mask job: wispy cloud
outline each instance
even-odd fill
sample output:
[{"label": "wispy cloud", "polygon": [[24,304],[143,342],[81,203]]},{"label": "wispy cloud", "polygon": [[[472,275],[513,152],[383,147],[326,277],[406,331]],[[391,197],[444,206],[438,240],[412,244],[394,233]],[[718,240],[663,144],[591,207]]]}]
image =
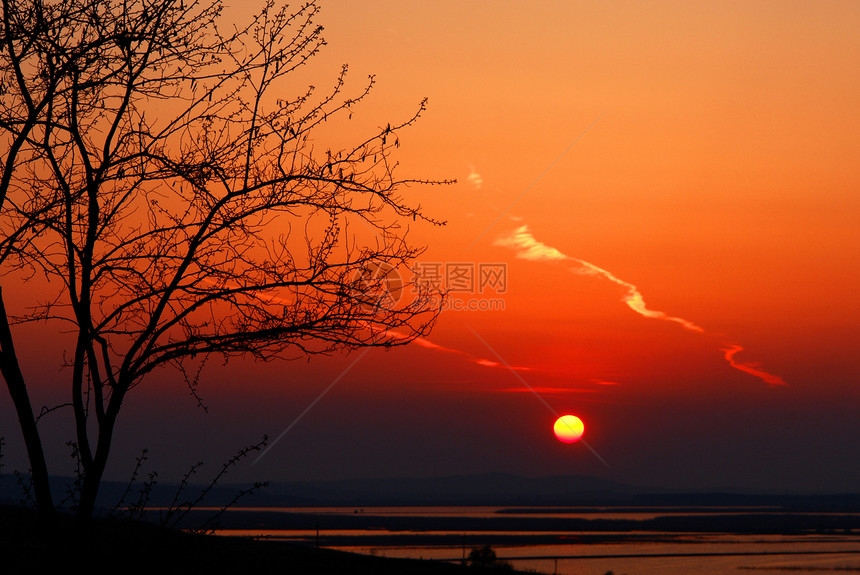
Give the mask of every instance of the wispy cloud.
[{"label": "wispy cloud", "polygon": [[473,185],[477,189],[481,189],[483,183],[483,179],[481,175],[475,171],[474,166],[470,166],[470,174],[466,177],[466,181]]},{"label": "wispy cloud", "polygon": [[525,366],[509,366],[511,365],[504,366],[499,362],[482,358],[475,359],[471,359],[472,362],[485,367],[503,367],[510,370],[521,371],[532,371],[533,368]]},{"label": "wispy cloud", "polygon": [[[538,241],[532,234],[527,225],[521,225],[510,234],[495,241],[494,245],[504,246],[514,250],[518,258],[534,261],[569,262],[576,265],[570,270],[576,273],[600,277],[624,288],[626,292],[621,299],[631,310],[644,317],[676,323],[688,330],[700,333],[705,333],[704,329],[693,322],[684,318],[673,316],[661,311],[648,309],[642,294],[637,286],[618,277],[609,271],[587,261],[566,255],[558,249]],[[785,381],[780,377],[769,373],[759,368],[757,364],[741,362],[734,359],[735,354],[744,349],[740,346],[733,343],[723,350],[725,358],[733,368],[754,376],[771,385],[784,385]]]},{"label": "wispy cloud", "polygon": [[557,249],[536,240],[526,224],[517,228],[511,235],[496,240],[494,244],[511,248],[515,250],[517,257],[528,260],[537,261],[568,261],[577,264],[573,270],[577,273],[601,277],[625,288],[627,292],[621,299],[634,311],[645,317],[678,323],[688,330],[704,333],[703,329],[689,320],[671,316],[663,312],[648,309],[643,296],[636,286],[619,278],[610,272],[584,260],[568,256]]},{"label": "wispy cloud", "polygon": [[599,389],[591,388],[552,387],[546,386],[532,386],[531,389],[523,387],[502,388],[495,391],[502,393],[538,393],[542,395],[558,395],[581,394],[595,393],[600,391]]},{"label": "wispy cloud", "polygon": [[[440,352],[450,353],[464,357],[467,361],[483,367],[494,368],[512,369],[518,371],[531,371],[532,368],[525,366],[504,366],[499,362],[476,356],[461,350],[440,345],[426,338],[420,337],[416,337],[411,343],[418,346]],[[392,338],[399,339],[406,339],[407,335],[395,330],[386,330],[385,335]]]},{"label": "wispy cloud", "polygon": [[556,248],[547,245],[536,240],[529,230],[528,225],[523,225],[516,229],[511,235],[497,239],[493,245],[508,247],[514,250],[518,258],[534,261],[559,261],[571,259]]},{"label": "wispy cloud", "polygon": [[725,353],[725,358],[730,364],[734,368],[759,378],[772,385],[787,385],[783,378],[759,369],[759,363],[741,362],[735,359],[735,355],[744,349],[741,345],[734,344],[727,344],[727,347],[721,350]]}]

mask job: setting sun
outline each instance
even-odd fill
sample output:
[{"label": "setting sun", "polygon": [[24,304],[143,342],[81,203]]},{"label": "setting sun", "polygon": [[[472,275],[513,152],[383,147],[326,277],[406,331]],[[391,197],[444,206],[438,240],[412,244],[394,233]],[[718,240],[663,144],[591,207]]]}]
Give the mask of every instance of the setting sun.
[{"label": "setting sun", "polygon": [[572,415],[564,415],[556,420],[553,429],[554,433],[558,440],[567,443],[574,443],[580,440],[584,433],[584,426],[583,422],[579,417]]}]

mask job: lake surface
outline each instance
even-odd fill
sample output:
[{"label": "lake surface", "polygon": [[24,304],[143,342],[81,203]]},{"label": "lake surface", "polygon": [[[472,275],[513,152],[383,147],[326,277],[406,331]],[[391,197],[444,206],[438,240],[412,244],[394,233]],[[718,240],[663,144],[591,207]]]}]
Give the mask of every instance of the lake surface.
[{"label": "lake surface", "polygon": [[[697,515],[766,514],[778,511],[779,507],[710,507],[706,509],[701,507],[591,507],[561,508],[477,506],[471,507],[391,507],[231,507],[229,511],[238,512],[285,513],[330,516],[356,515],[398,517],[496,518],[503,517],[542,518],[613,519],[643,520],[668,515],[680,515],[693,516]],[[219,508],[209,507],[201,509],[216,510]],[[840,515],[832,513],[828,515]]]},{"label": "lake surface", "polygon": [[[775,508],[644,508],[640,509],[594,508],[560,509],[555,508],[439,507],[384,507],[376,508],[234,508],[227,514],[246,518],[232,523],[236,528],[220,530],[218,534],[292,541],[370,555],[460,561],[475,547],[491,545],[499,558],[519,569],[564,575],[604,575],[610,570],[616,575],[732,574],[795,575],[799,573],[860,573],[860,529],[829,531],[821,528],[789,534],[634,531],[592,531],[557,529],[566,521],[589,520],[637,521],[666,517],[697,518],[706,525],[713,517],[738,516],[747,522],[774,516]],[[813,525],[823,516],[852,518],[852,514],[809,514]],[[290,529],[269,529],[266,525],[286,520]],[[515,529],[518,523],[528,525],[530,529]]]}]

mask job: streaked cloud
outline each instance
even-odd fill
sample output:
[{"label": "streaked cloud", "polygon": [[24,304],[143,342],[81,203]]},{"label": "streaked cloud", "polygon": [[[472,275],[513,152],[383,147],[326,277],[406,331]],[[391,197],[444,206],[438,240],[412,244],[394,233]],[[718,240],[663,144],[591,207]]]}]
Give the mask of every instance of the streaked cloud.
[{"label": "streaked cloud", "polygon": [[[462,356],[468,361],[483,367],[511,369],[518,371],[531,371],[532,368],[524,366],[503,366],[500,362],[478,357],[461,350],[440,345],[424,337],[416,337],[411,343],[423,348]],[[399,339],[406,339],[407,335],[395,330],[385,330],[385,335],[392,338]]]},{"label": "streaked cloud", "polygon": [[[626,291],[621,300],[632,310],[643,317],[676,323],[688,330],[698,333],[705,333],[704,329],[693,322],[684,318],[673,316],[661,311],[648,309],[642,294],[635,285],[620,278],[609,271],[587,261],[567,255],[555,248],[537,240],[526,225],[520,225],[510,235],[495,240],[494,245],[507,247],[515,251],[516,257],[532,261],[569,262],[576,265],[570,270],[575,273],[599,277],[623,287]],[[734,356],[743,349],[740,345],[732,343],[722,350],[726,359],[733,368],[758,378],[771,385],[785,385],[785,381],[780,377],[762,370],[757,364],[737,361]]]},{"label": "streaked cloud", "polygon": [[727,344],[729,345],[721,350],[725,353],[725,358],[730,364],[734,368],[759,378],[771,385],[787,385],[783,378],[760,369],[759,364],[750,362],[741,362],[734,358],[736,354],[744,350],[742,346],[735,344]]},{"label": "streaked cloud", "polygon": [[496,240],[493,245],[508,247],[514,250],[518,258],[534,261],[559,261],[572,259],[567,256],[557,249],[537,241],[531,233],[527,225],[523,225],[518,228],[510,235]]},{"label": "streaked cloud", "polygon": [[643,296],[634,284],[624,281],[608,271],[584,260],[568,256],[557,249],[535,239],[527,225],[522,225],[513,231],[511,235],[496,240],[493,244],[514,249],[518,258],[534,261],[569,261],[578,265],[572,270],[577,273],[601,277],[625,288],[628,292],[622,298],[623,302],[635,312],[645,317],[678,323],[687,329],[702,333],[703,329],[692,322],[682,318],[671,316],[663,312],[648,309]]},{"label": "streaked cloud", "polygon": [[494,391],[502,393],[538,393],[542,395],[552,395],[585,394],[595,393],[600,391],[599,389],[589,388],[576,388],[560,387],[538,386],[532,386],[531,388],[519,387],[502,388]]}]

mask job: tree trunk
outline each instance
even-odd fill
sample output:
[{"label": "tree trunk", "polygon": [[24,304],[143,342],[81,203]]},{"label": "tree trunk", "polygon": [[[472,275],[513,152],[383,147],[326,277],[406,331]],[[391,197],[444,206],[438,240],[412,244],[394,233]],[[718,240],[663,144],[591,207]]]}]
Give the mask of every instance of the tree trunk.
[{"label": "tree trunk", "polygon": [[79,526],[84,526],[88,525],[93,515],[97,496],[104,470],[102,465],[99,469],[95,461],[92,468],[85,473],[81,487],[81,492],[75,519]]},{"label": "tree trunk", "polygon": [[44,527],[49,527],[55,519],[55,509],[50,491],[49,478],[41,439],[31,405],[25,381],[17,357],[2,295],[2,288],[0,288],[0,369],[15,407],[30,463],[32,483],[38,511]]},{"label": "tree trunk", "polygon": [[111,405],[105,417],[99,424],[98,441],[91,464],[84,467],[84,474],[78,507],[75,519],[81,527],[85,527],[90,521],[93,516],[99,489],[108,460],[117,413],[122,400],[122,393],[118,393],[111,401]]}]

